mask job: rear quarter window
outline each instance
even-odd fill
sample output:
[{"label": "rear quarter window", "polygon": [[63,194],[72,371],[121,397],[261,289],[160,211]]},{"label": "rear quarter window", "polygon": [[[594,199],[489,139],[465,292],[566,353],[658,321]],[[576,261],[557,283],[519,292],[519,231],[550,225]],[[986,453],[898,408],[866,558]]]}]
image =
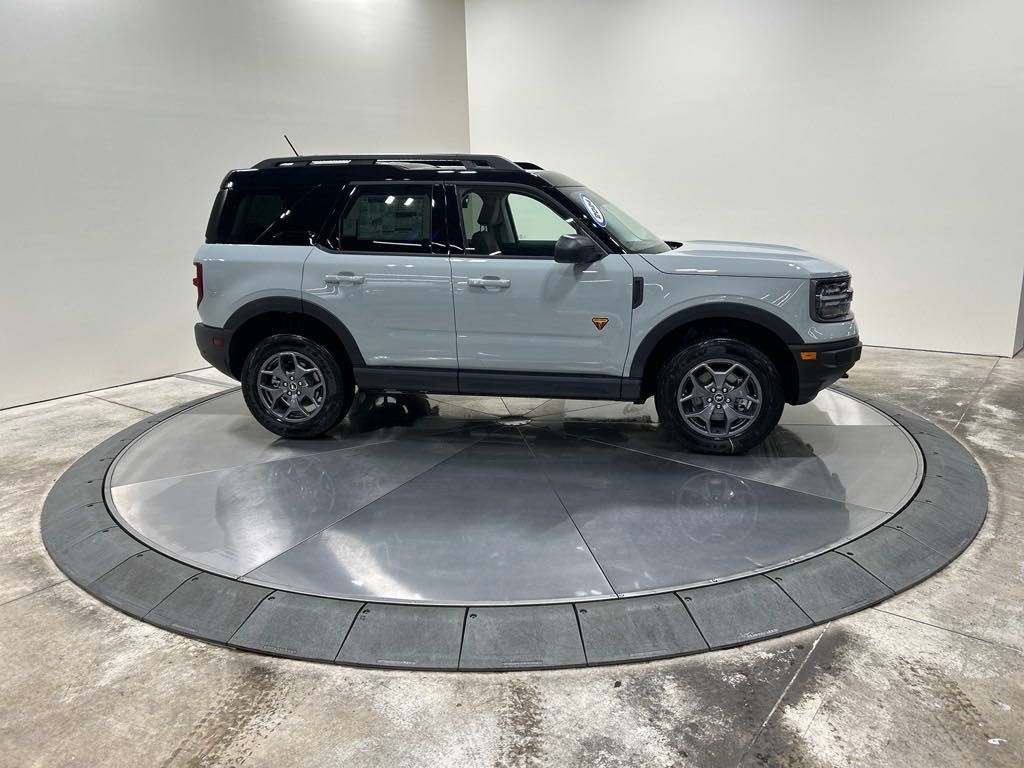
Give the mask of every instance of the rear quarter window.
[{"label": "rear quarter window", "polygon": [[207,232],[207,242],[237,244],[299,245],[309,245],[320,229],[337,195],[338,190],[321,186],[311,187],[257,188],[227,188],[219,193]]}]

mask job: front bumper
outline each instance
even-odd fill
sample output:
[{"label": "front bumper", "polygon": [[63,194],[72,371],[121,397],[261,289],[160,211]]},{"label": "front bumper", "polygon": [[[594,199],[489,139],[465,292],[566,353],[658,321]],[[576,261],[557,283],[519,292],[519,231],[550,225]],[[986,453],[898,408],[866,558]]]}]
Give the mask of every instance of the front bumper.
[{"label": "front bumper", "polygon": [[829,386],[842,377],[861,357],[862,346],[857,336],[838,341],[803,345],[791,345],[789,348],[794,357],[797,373],[797,386],[791,395],[793,404],[802,404],[810,401],[823,389]]},{"label": "front bumper", "polygon": [[207,326],[201,323],[197,323],[194,328],[197,347],[202,357],[216,369],[229,377],[237,378],[231,370],[229,359],[229,353],[232,331],[224,329]]}]

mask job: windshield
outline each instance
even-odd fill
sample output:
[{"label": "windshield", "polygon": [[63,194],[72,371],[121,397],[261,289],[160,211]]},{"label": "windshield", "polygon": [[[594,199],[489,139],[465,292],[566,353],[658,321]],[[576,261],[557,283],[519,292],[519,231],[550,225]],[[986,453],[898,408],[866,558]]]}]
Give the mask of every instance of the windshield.
[{"label": "windshield", "polygon": [[596,225],[605,229],[630,253],[660,253],[672,249],[668,244],[630,216],[602,196],[585,187],[566,187],[561,190],[577,208],[585,213],[588,219]]}]

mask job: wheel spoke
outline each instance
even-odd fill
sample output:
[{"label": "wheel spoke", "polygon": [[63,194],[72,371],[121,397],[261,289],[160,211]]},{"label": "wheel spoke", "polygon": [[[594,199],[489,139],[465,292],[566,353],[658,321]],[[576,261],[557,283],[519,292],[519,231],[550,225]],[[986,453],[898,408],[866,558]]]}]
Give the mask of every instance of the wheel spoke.
[{"label": "wheel spoke", "polygon": [[260,376],[271,381],[275,380],[282,381],[286,380],[286,376],[278,363],[279,365],[272,369],[264,369],[260,371]]},{"label": "wheel spoke", "polygon": [[737,411],[730,405],[725,405],[722,409],[726,424],[726,433],[729,433],[732,429],[735,422],[740,419],[744,419],[749,417]]},{"label": "wheel spoke", "polygon": [[703,426],[706,431],[710,433],[711,429],[710,417],[714,410],[714,404],[707,404],[705,407],[698,411],[686,415],[686,419],[696,419],[703,423]]},{"label": "wheel spoke", "polygon": [[699,398],[704,400],[711,395],[706,388],[699,380],[695,372],[692,372],[684,378],[683,387],[689,384],[691,388],[689,394],[679,398],[680,403],[693,399]]},{"label": "wheel spoke", "polygon": [[284,387],[275,387],[261,383],[257,386],[262,390],[267,393],[270,398],[275,401],[283,395],[286,391]]},{"label": "wheel spoke", "polygon": [[685,395],[678,400],[681,404],[693,400],[698,400],[704,403],[710,395],[706,389],[697,385],[689,394]]},{"label": "wheel spoke", "polygon": [[736,399],[744,399],[759,407],[760,403],[760,398],[756,380],[748,373],[743,382],[735,389]]},{"label": "wheel spoke", "polygon": [[738,365],[734,363],[727,369],[723,372],[714,371],[709,365],[708,369],[712,375],[714,381],[714,385],[717,391],[721,391],[724,386],[726,386],[726,382],[728,377]]}]

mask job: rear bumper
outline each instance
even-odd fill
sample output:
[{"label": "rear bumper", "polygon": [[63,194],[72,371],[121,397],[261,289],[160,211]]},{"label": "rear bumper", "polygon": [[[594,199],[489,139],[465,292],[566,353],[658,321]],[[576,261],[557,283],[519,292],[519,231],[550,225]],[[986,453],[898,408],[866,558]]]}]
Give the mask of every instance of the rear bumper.
[{"label": "rear bumper", "polygon": [[194,328],[197,347],[202,357],[217,370],[226,375],[235,378],[234,374],[232,373],[228,356],[232,331],[208,326],[198,322]]},{"label": "rear bumper", "polygon": [[792,404],[800,404],[809,402],[823,389],[829,386],[842,377],[861,357],[862,346],[857,336],[838,341],[803,345],[793,345],[789,348],[794,357],[798,374],[796,391]]}]

